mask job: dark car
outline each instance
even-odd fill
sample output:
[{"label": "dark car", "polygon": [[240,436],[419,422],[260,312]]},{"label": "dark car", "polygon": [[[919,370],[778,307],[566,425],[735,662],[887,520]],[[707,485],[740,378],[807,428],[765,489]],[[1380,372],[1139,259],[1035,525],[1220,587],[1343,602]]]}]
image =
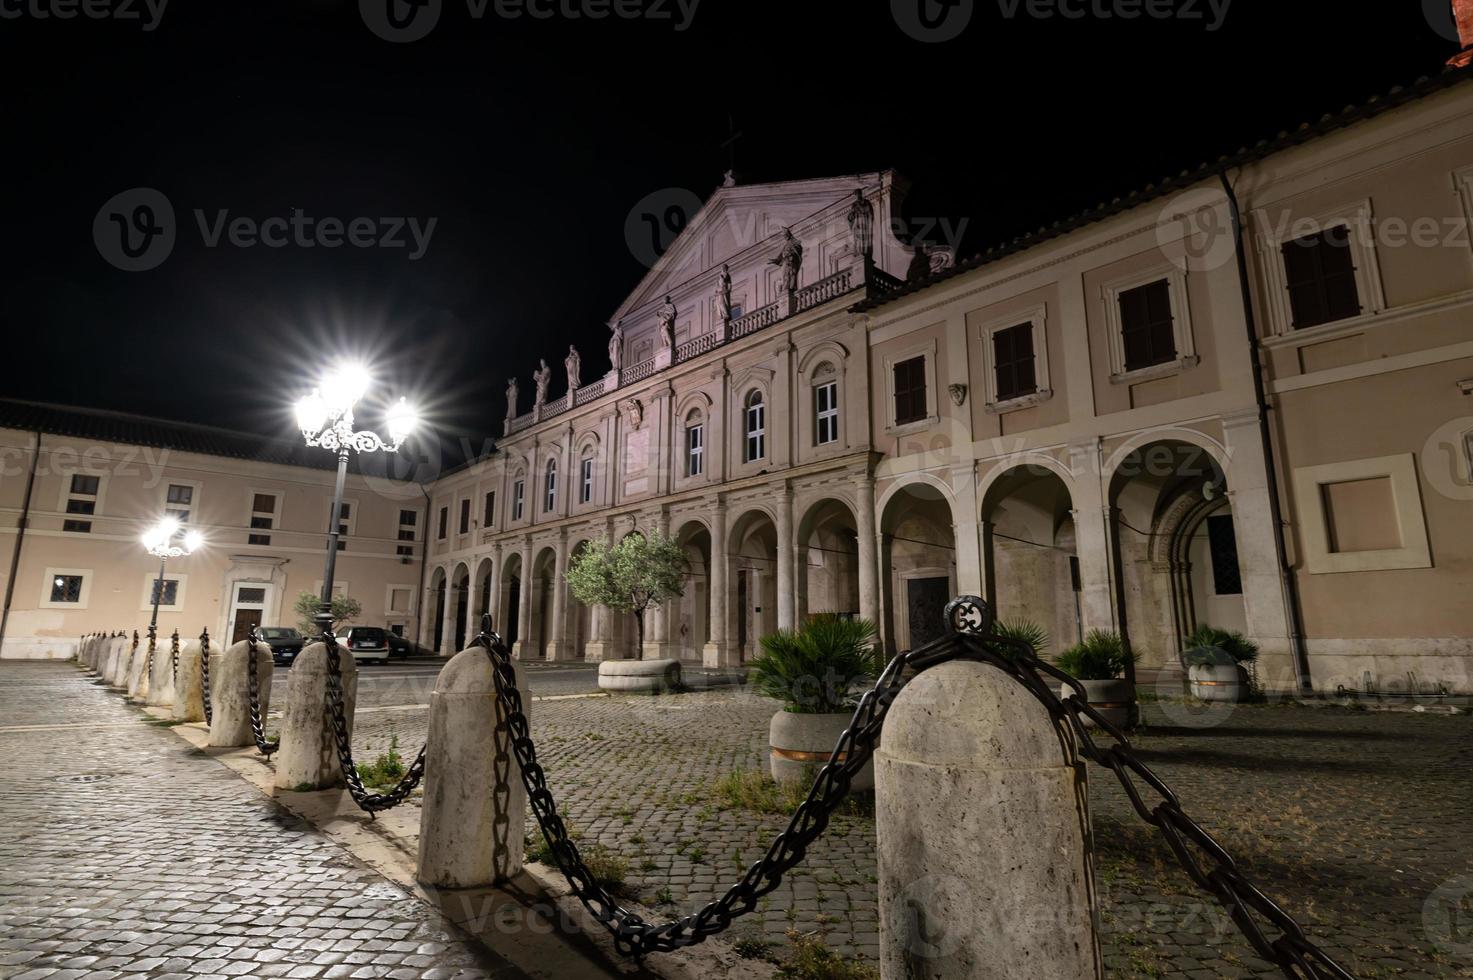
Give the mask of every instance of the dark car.
[{"label": "dark car", "polygon": [[258,630],[258,637],[271,647],[274,662],[278,664],[290,665],[303,649],[304,639],[297,629],[283,627],[263,627]]},{"label": "dark car", "polygon": [[387,640],[391,656],[397,658],[406,658],[413,655],[417,652],[417,644],[407,638],[389,630],[387,634]]}]

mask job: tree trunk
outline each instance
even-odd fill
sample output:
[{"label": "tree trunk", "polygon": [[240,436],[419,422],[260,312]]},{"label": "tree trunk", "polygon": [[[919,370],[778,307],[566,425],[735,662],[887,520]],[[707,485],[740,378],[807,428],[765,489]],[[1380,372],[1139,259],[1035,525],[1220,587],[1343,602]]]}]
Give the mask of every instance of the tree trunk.
[{"label": "tree trunk", "polygon": [[636,618],[637,634],[636,656],[632,659],[643,660],[644,622],[644,609],[638,609],[633,612]]}]

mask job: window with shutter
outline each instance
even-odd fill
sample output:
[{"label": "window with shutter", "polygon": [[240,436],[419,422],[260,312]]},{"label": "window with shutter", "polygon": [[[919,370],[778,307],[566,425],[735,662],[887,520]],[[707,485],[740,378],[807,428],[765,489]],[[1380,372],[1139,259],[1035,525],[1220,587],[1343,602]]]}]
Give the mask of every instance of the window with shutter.
[{"label": "window with shutter", "polygon": [[1299,329],[1356,316],[1362,311],[1355,278],[1356,271],[1347,226],[1338,226],[1319,233],[1286,242],[1281,247],[1294,329]]},{"label": "window with shutter", "polygon": [[1024,323],[993,333],[993,342],[997,401],[1005,401],[1037,392],[1034,348],[1033,323]]},{"label": "window with shutter", "polygon": [[893,367],[894,380],[895,424],[899,425],[926,420],[927,414],[927,396],[925,372],[925,356],[920,356],[896,363]]},{"label": "window with shutter", "polygon": [[1125,370],[1129,371],[1171,362],[1177,358],[1172,315],[1169,282],[1164,279],[1121,292],[1118,297],[1124,352]]}]

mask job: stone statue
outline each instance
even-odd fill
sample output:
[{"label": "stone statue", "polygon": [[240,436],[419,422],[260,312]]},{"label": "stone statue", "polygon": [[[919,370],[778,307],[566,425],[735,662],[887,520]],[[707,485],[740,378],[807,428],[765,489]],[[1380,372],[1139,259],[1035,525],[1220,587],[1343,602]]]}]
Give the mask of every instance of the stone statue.
[{"label": "stone statue", "polygon": [[623,331],[621,325],[616,325],[611,328],[611,335],[608,346],[608,353],[612,371],[618,372],[621,368],[622,360]]},{"label": "stone statue", "polygon": [[568,390],[572,392],[577,390],[581,385],[581,357],[574,346],[570,345],[568,354],[564,361],[568,379]]},{"label": "stone statue", "polygon": [[673,347],[674,339],[674,326],[678,311],[670,297],[666,296],[664,302],[656,311],[659,327],[658,333],[660,350],[667,350]]},{"label": "stone statue", "polygon": [[533,375],[536,388],[535,392],[534,407],[539,407],[545,404],[551,376],[551,370],[544,359],[539,359],[540,367]]},{"label": "stone statue", "polygon": [[728,265],[723,264],[717,280],[717,296],[718,310],[722,319],[730,319],[732,308],[732,280]]},{"label": "stone statue", "polygon": [[506,419],[514,419],[517,415],[517,410],[519,391],[517,379],[515,377],[508,379],[508,386],[506,390],[507,402],[508,402]]},{"label": "stone statue", "polygon": [[627,414],[629,423],[632,428],[637,431],[642,424],[643,418],[643,406],[640,400],[636,399],[632,399],[626,406]]},{"label": "stone statue", "polygon": [[907,280],[913,282],[928,278],[931,273],[931,261],[927,245],[923,242],[918,241],[913,244],[913,255],[907,270]]},{"label": "stone statue", "polygon": [[862,190],[855,189],[855,202],[847,214],[847,219],[851,232],[856,253],[868,259],[873,257],[874,234],[873,236],[874,214],[873,205],[865,199]]},{"label": "stone statue", "polygon": [[803,250],[802,244],[794,236],[790,228],[785,228],[783,245],[778,255],[769,260],[769,264],[781,266],[783,270],[785,288],[789,293],[798,289]]}]

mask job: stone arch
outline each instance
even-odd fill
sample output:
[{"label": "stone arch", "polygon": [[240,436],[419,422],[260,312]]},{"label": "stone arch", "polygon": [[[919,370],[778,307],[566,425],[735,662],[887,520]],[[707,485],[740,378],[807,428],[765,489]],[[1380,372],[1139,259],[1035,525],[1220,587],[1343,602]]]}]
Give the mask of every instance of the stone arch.
[{"label": "stone arch", "polygon": [[845,363],[849,357],[849,351],[840,343],[834,340],[825,340],[817,343],[804,352],[799,361],[798,370],[800,375],[809,375],[819,363],[827,360],[834,362],[835,370],[842,375],[845,369]]},{"label": "stone arch", "polygon": [[472,598],[470,632],[474,634],[479,631],[479,621],[481,616],[493,612],[494,606],[494,598],[492,591],[494,564],[491,556],[483,556],[476,564],[471,584],[471,594]]},{"label": "stone arch", "polygon": [[470,614],[470,586],[471,570],[467,562],[461,561],[456,563],[449,579],[450,585],[448,594],[451,612],[450,649],[441,653],[452,654],[465,648]]},{"label": "stone arch", "polygon": [[518,550],[504,553],[496,600],[497,615],[496,619],[497,627],[504,641],[510,646],[520,640],[523,627],[520,621],[520,596],[526,577],[523,567],[523,556]]},{"label": "stone arch", "polygon": [[777,521],[772,511],[760,504],[749,504],[732,520],[728,537],[729,583],[727,635],[736,658],[742,661],[750,660],[760,652],[760,637],[778,629],[777,564]]},{"label": "stone arch", "polygon": [[917,472],[886,488],[878,505],[882,583],[881,632],[886,648],[891,653],[912,649],[944,634],[943,607],[957,591],[957,549],[954,529],[957,522],[953,495],[947,484],[930,474]]},{"label": "stone arch", "polygon": [[1167,443],[1174,442],[1192,445],[1207,452],[1223,472],[1229,467],[1230,452],[1225,445],[1204,432],[1181,426],[1167,426],[1138,433],[1128,438],[1112,452],[1103,465],[1104,472],[1112,475],[1118,471],[1132,453],[1156,443]]},{"label": "stone arch", "polygon": [[683,595],[665,605],[666,622],[669,626],[667,636],[675,655],[684,660],[701,661],[705,644],[710,641],[712,600],[710,589],[711,579],[712,539],[708,522],[692,515],[683,521],[672,537],[685,553],[687,564]]},{"label": "stone arch", "polygon": [[428,579],[431,615],[426,618],[420,639],[420,644],[441,654],[443,629],[447,611],[447,593],[448,571],[444,566],[437,566],[431,572]]},{"label": "stone arch", "polygon": [[795,579],[797,620],[801,622],[814,613],[832,613],[860,617],[858,515],[856,506],[844,496],[822,496],[807,503],[796,525],[797,566]]},{"label": "stone arch", "polygon": [[1002,619],[1031,621],[1049,634],[1049,650],[1055,653],[1081,640],[1083,632],[1081,599],[1074,586],[1078,579],[1078,554],[1073,485],[1064,466],[1029,462],[999,467],[984,484],[980,508],[983,533],[983,558],[988,601]]},{"label": "stone arch", "polygon": [[534,546],[528,586],[533,590],[529,607],[530,615],[526,640],[523,646],[523,659],[548,659],[553,632],[553,618],[555,606],[555,591],[561,584],[557,579],[557,558],[555,548],[549,545]]},{"label": "stone arch", "polygon": [[985,501],[995,485],[1005,476],[1022,467],[1036,467],[1049,471],[1059,478],[1069,492],[1071,500],[1077,498],[1076,474],[1068,465],[1048,453],[1033,451],[1026,451],[1019,453],[1011,454],[982,477],[977,490],[977,500]]}]

